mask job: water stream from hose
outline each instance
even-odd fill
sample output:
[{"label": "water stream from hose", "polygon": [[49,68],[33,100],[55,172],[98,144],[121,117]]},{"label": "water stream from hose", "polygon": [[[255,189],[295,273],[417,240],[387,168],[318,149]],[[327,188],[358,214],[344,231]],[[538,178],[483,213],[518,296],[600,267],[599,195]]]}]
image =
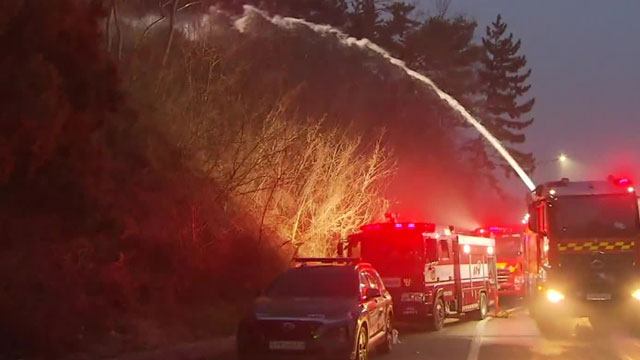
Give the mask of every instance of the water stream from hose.
[{"label": "water stream from hose", "polygon": [[234,25],[241,32],[246,31],[246,27],[252,16],[260,16],[271,23],[281,28],[288,29],[292,29],[298,26],[304,26],[323,36],[332,35],[339,41],[346,46],[354,46],[374,52],[385,59],[390,63],[400,68],[410,77],[428,86],[444,101],[453,109],[457,112],[483,136],[504,158],[519,176],[530,191],[535,189],[534,183],[517,162],[498,140],[454,98],[440,89],[431,79],[407,67],[403,61],[392,56],[385,50],[376,44],[366,38],[358,39],[349,36],[338,29],[328,25],[323,25],[317,24],[301,19],[289,17],[274,16],[270,16],[266,13],[256,8],[249,5],[244,5],[244,15],[235,21]]}]

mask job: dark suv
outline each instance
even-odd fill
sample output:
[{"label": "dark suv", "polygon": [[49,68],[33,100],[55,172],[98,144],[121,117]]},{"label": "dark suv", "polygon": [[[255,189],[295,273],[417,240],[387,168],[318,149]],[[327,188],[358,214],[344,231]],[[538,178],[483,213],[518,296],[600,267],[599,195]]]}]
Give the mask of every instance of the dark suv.
[{"label": "dark suv", "polygon": [[370,264],[360,263],[352,259],[296,259],[296,266],[286,271],[255,301],[252,311],[240,324],[237,336],[238,352],[240,359],[256,360],[268,358],[294,357],[336,359],[367,359],[369,351],[375,347],[384,352],[390,351],[392,344],[392,300],[379,275]]}]

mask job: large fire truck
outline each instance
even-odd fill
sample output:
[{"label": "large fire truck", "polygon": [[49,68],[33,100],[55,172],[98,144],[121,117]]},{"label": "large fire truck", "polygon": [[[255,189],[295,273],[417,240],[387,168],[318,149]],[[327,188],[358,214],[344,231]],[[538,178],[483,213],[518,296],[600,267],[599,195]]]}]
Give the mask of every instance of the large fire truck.
[{"label": "large fire truck", "polygon": [[540,274],[537,295],[531,311],[542,331],[558,330],[557,324],[566,318],[588,316],[594,325],[602,319],[632,319],[636,326],[640,319],[640,254],[638,245],[640,240],[640,221],[636,192],[630,180],[610,177],[607,181],[571,181],[564,179],[539,185],[528,197],[530,234],[535,237],[538,248],[542,250],[540,254]]},{"label": "large fire truck", "polygon": [[476,229],[475,233],[479,236],[489,236],[495,238],[495,251],[497,266],[498,292],[499,296],[511,296],[523,298],[527,296],[536,286],[536,280],[538,273],[538,250],[535,241],[535,237],[528,236],[524,226],[520,225],[513,226],[492,226]]},{"label": "large fire truck", "polygon": [[384,223],[379,223],[362,226],[359,232],[348,237],[346,248],[347,255],[359,257],[373,265],[382,276],[384,284],[390,292],[394,301],[394,310],[395,318],[400,321],[417,321],[428,325],[436,331],[442,328],[446,317],[457,317],[466,313],[477,319],[484,319],[496,295],[496,270],[494,251],[494,240],[490,238],[460,235],[454,233],[450,227],[443,227],[428,223],[399,222],[391,221]]}]

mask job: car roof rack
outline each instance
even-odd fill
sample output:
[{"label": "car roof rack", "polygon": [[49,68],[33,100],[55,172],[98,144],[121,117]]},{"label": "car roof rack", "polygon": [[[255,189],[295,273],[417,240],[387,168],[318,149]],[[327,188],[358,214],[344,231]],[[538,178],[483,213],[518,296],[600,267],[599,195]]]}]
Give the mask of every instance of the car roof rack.
[{"label": "car roof rack", "polygon": [[306,257],[308,258],[302,257],[293,258],[292,263],[297,263],[303,266],[309,263],[335,264],[345,264],[345,265],[358,263],[361,262],[361,258],[337,257]]}]

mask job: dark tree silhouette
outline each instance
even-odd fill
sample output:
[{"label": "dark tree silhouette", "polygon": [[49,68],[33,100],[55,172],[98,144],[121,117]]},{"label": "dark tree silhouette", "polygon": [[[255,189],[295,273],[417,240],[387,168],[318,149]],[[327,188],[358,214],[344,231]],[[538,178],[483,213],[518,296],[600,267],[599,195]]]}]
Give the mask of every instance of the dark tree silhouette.
[{"label": "dark tree silhouette", "polygon": [[[484,102],[481,113],[484,125],[502,142],[513,144],[521,144],[526,140],[523,130],[532,124],[534,118],[526,118],[526,114],[530,112],[535,102],[533,98],[521,102],[521,98],[527,94],[531,87],[527,82],[531,74],[531,69],[525,70],[527,63],[526,56],[518,54],[521,46],[521,40],[515,40],[512,33],[507,34],[507,24],[503,22],[502,18],[499,14],[494,22],[486,28],[486,36],[482,38],[484,53],[482,61],[483,67],[479,74],[483,85]],[[526,168],[533,169],[533,156],[511,147],[509,150]]]}]

